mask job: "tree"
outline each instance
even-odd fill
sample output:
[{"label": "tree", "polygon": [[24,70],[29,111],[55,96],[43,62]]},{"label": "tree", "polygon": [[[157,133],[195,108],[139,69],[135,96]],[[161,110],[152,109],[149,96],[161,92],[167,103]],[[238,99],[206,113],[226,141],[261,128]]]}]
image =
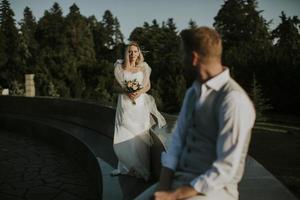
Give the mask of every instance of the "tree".
[{"label": "tree", "polygon": [[[5,39],[2,31],[0,31],[0,66],[1,72],[4,67],[4,65],[7,61],[6,59],[5,48],[5,43],[4,39]],[[0,75],[1,79],[3,78],[1,73]],[[1,82],[0,85],[1,87]],[[0,28],[1,30],[1,26]]]},{"label": "tree", "polygon": [[19,24],[20,24],[20,35],[19,46],[20,44],[19,52],[22,69],[23,74],[28,73],[35,73],[37,66],[37,58],[39,46],[35,38],[35,34],[37,26],[37,23],[29,7],[24,8],[24,13],[23,15],[24,17]]},{"label": "tree", "polygon": [[154,19],[151,25],[145,23],[143,27],[138,27],[134,29],[129,38],[132,41],[137,41],[141,46],[142,50],[147,52],[145,55],[145,59],[152,69],[152,73],[151,77],[152,85],[151,92],[155,98],[160,102],[158,105],[161,110],[168,112],[176,112],[179,110],[186,87],[185,77],[183,77],[181,61],[180,44],[180,39],[178,35],[176,26],[172,19],[168,19],[167,22],[163,22],[161,26]]},{"label": "tree", "polygon": [[16,79],[20,80],[23,77],[19,70],[19,65],[18,46],[18,31],[15,25],[14,13],[10,7],[10,3],[6,0],[2,0],[0,7],[0,29],[1,35],[2,57],[4,58],[0,69],[1,72],[0,77],[0,85],[7,87],[11,87],[12,80]]},{"label": "tree", "polygon": [[104,54],[105,51],[106,53],[105,41],[105,37],[104,28],[101,22],[98,22],[95,16],[90,16],[87,20],[89,26],[91,30],[93,37],[94,46],[95,54],[98,63],[99,62],[102,60],[107,59]]},{"label": "tree", "polygon": [[197,26],[196,22],[191,19],[190,19],[189,23],[189,27],[190,29],[197,28]]},{"label": "tree", "polygon": [[256,78],[255,73],[253,74],[252,89],[250,95],[251,98],[254,103],[256,111],[256,121],[266,121],[267,119],[265,116],[265,112],[271,110],[272,108],[272,107],[268,102],[270,101],[264,97],[261,85],[257,82]]},{"label": "tree", "polygon": [[114,22],[114,44],[115,42],[114,51],[113,50],[114,54],[113,60],[115,60],[119,58],[123,55],[123,52],[125,48],[124,41],[124,37],[120,29],[120,25],[117,17],[115,17]]},{"label": "tree", "polygon": [[292,68],[297,68],[300,61],[300,54],[299,56],[300,48],[300,34],[299,30],[300,26],[300,21],[297,16],[291,17],[287,17],[285,13],[283,11],[280,16],[281,22],[272,32],[272,37],[275,41],[275,45],[274,46],[276,51],[277,57],[277,61],[280,65],[284,65],[282,67],[290,66]]},{"label": "tree", "polygon": [[79,9],[75,3],[70,7],[70,11],[65,19],[66,41],[67,51],[68,56],[67,65],[68,69],[67,70],[65,82],[69,87],[71,96],[76,98],[80,98],[82,94],[84,87],[84,83],[79,72],[79,68],[84,67],[91,65],[95,65],[96,61],[94,47],[92,31],[88,25],[86,18],[81,15]]},{"label": "tree", "polygon": [[272,70],[268,73],[266,73],[266,76],[269,77],[268,88],[270,88],[269,92],[272,98],[272,101],[275,106],[277,110],[291,113],[299,114],[300,110],[298,105],[300,100],[300,95],[291,91],[291,87],[295,91],[299,91],[300,87],[298,81],[300,74],[300,31],[300,21],[297,16],[287,17],[283,11],[280,16],[281,22],[272,32],[272,37],[274,41],[274,46],[271,61]]},{"label": "tree", "polygon": [[36,32],[36,38],[40,46],[39,56],[38,60],[38,64],[41,68],[40,72],[44,75],[40,77],[42,79],[37,78],[38,81],[42,81],[37,84],[42,86],[41,91],[46,92],[44,95],[49,95],[48,87],[51,80],[57,90],[59,95],[63,97],[71,97],[71,92],[69,86],[65,80],[67,80],[70,72],[68,48],[67,44],[65,24],[65,20],[63,16],[62,10],[58,3],[54,3],[50,10],[45,11],[44,16],[39,20]]},{"label": "tree", "polygon": [[233,66],[235,71],[235,77],[248,92],[251,84],[251,75],[254,71],[261,80],[265,72],[268,60],[269,60],[272,43],[269,31],[269,23],[261,15],[261,11],[257,10],[257,0],[227,0],[221,8],[215,18],[214,26],[221,35],[223,40],[223,46],[224,50],[223,55],[223,62],[229,67]]},{"label": "tree", "polygon": [[103,16],[102,23],[104,28],[105,36],[105,41],[106,41],[105,45],[108,49],[112,49],[114,45],[114,37],[113,39],[114,32],[114,25],[115,21],[114,17],[110,11],[108,10],[106,10]]},{"label": "tree", "polygon": [[123,36],[120,30],[120,25],[118,19],[112,15],[112,13],[108,10],[106,10],[103,16],[103,18],[101,22],[103,28],[104,36],[104,42],[105,40],[104,46],[107,47],[103,50],[106,52],[103,52],[105,56],[105,58],[111,62],[113,62],[118,58],[116,54],[121,54],[121,50],[123,50]]},{"label": "tree", "polygon": [[113,90],[113,83],[114,79],[113,72],[114,69],[113,64],[105,60],[100,61],[100,62],[93,66],[87,66],[80,69],[80,73],[85,81],[85,89],[83,95],[84,99],[91,99],[99,101],[105,104],[107,104],[111,105],[115,102],[116,98],[114,95]]}]

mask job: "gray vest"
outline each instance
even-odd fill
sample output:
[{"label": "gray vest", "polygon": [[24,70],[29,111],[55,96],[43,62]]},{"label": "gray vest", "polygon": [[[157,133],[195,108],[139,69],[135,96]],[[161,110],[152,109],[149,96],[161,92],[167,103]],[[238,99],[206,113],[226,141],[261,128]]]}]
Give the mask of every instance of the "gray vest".
[{"label": "gray vest", "polygon": [[[189,93],[188,102],[189,110],[186,117],[187,121],[187,128],[184,130],[188,131],[183,151],[182,152],[179,163],[177,167],[177,171],[182,171],[192,173],[198,176],[205,173],[209,169],[211,168],[213,162],[217,159],[216,155],[216,151],[217,147],[216,144],[218,136],[219,131],[218,122],[218,117],[221,104],[224,99],[229,92],[233,91],[237,91],[246,92],[231,78],[218,92],[212,91],[204,102],[200,109],[195,110],[195,91],[191,90]],[[243,154],[241,158],[238,172],[234,178],[234,182],[237,183],[239,182],[243,174],[245,163],[245,159],[247,155],[248,147],[250,141],[250,137],[251,133],[249,133],[246,145],[245,145],[243,150]]]}]

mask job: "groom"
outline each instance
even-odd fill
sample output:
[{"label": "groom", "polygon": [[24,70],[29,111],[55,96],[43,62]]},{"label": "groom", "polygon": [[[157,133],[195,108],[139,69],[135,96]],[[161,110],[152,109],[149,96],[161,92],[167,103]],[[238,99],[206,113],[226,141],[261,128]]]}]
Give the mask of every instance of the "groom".
[{"label": "groom", "polygon": [[252,103],[245,92],[230,76],[229,69],[221,65],[222,47],[222,42],[220,36],[214,29],[206,27],[200,27],[182,31],[181,35],[185,57],[185,65],[189,71],[196,75],[196,79],[191,87],[187,90],[178,119],[176,128],[173,134],[172,143],[167,151],[162,154],[162,169],[159,183],[153,186],[139,196],[137,199],[150,199],[151,195],[156,200],[174,199],[205,200],[236,200],[239,198],[238,189],[238,184],[242,177],[252,129],[255,119],[255,111]]}]

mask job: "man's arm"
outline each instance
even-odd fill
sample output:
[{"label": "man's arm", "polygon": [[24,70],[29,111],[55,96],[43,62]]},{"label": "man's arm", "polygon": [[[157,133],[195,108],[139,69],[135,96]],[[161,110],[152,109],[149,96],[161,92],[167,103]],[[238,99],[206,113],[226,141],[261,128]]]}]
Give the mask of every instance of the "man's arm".
[{"label": "man's arm", "polygon": [[159,184],[157,190],[169,190],[170,188],[174,172],[175,172],[180,154],[183,148],[183,145],[186,132],[185,130],[187,106],[190,96],[190,92],[195,92],[190,89],[186,92],[177,122],[175,130],[172,137],[172,141],[170,146],[167,150],[167,152],[163,152],[161,157],[162,167]]}]

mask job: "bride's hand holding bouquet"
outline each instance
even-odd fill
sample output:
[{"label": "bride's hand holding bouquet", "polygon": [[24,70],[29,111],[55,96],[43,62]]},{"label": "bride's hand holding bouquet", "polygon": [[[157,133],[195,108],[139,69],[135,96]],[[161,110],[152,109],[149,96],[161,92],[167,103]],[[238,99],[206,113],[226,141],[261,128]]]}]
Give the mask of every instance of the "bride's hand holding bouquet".
[{"label": "bride's hand holding bouquet", "polygon": [[128,97],[133,101],[131,102],[135,105],[136,104],[135,99],[137,99],[140,95],[142,93],[138,92],[142,89],[142,85],[136,80],[138,79],[133,79],[135,80],[128,80],[130,81],[125,80],[125,90],[128,95]]}]

